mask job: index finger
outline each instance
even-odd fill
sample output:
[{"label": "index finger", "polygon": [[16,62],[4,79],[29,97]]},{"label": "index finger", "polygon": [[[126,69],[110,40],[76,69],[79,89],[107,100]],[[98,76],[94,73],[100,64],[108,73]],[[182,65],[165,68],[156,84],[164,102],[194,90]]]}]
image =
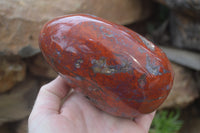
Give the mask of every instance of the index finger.
[{"label": "index finger", "polygon": [[149,114],[146,114],[139,116],[136,118],[135,117],[135,122],[136,124],[144,129],[146,130],[144,131],[148,131],[151,125],[153,119],[156,111],[153,112]]}]

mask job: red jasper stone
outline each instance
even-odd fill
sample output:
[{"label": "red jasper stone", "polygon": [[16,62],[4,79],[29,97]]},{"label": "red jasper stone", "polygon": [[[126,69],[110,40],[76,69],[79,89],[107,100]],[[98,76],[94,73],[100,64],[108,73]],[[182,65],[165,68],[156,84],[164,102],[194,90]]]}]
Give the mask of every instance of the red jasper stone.
[{"label": "red jasper stone", "polygon": [[134,117],[140,114],[149,113],[153,111],[159,107],[167,97],[173,84],[173,71],[169,61],[162,50],[140,35],[129,29],[123,26],[112,23],[101,18],[90,15],[80,14],[76,15],[71,15],[57,18],[52,20],[45,24],[40,34],[39,41],[40,47],[43,54],[48,63],[53,67],[55,71],[59,73],[70,85],[85,96],[92,103],[97,107],[104,111],[117,116],[128,117]]}]

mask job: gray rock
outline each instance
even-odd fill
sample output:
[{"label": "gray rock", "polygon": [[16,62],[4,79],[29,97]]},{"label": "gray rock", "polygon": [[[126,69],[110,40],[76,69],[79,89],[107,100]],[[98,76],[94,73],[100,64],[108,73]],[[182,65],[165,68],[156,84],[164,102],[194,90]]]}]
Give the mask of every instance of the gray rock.
[{"label": "gray rock", "polygon": [[18,55],[23,58],[27,58],[37,54],[40,53],[40,49],[36,49],[32,48],[33,47],[29,45],[24,47],[20,50],[19,49]]},{"label": "gray rock", "polygon": [[191,16],[194,16],[199,17],[200,13],[200,0],[154,0],[166,5],[174,10],[178,11],[183,12]]},{"label": "gray rock", "polygon": [[190,51],[179,49],[162,46],[159,46],[166,54],[169,59],[170,60],[177,63],[192,69],[199,70],[200,70],[200,53]]},{"label": "gray rock", "polygon": [[6,122],[17,121],[15,120],[20,120],[28,116],[31,110],[37,94],[38,90],[39,89],[38,84],[35,80],[29,79],[28,79],[21,83],[20,83],[17,85],[8,93],[1,94],[0,99],[0,125]]},{"label": "gray rock", "polygon": [[199,50],[200,52],[200,19],[196,18],[192,18],[182,14],[174,12],[171,13],[170,24],[170,31],[173,45],[180,48],[185,48],[195,50]]}]

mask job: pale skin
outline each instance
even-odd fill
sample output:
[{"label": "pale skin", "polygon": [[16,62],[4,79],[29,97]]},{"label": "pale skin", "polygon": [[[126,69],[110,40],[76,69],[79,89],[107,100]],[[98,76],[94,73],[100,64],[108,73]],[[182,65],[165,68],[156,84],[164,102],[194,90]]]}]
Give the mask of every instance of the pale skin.
[{"label": "pale skin", "polygon": [[129,119],[126,119],[110,115],[98,109],[89,103],[86,98],[85,98],[80,94],[74,91],[72,93],[70,87],[61,77],[57,77],[56,79],[49,83],[45,85],[41,88],[32,111],[30,115],[28,123],[28,127],[29,133],[148,133],[150,126],[154,116],[155,112],[139,116],[133,120]]}]

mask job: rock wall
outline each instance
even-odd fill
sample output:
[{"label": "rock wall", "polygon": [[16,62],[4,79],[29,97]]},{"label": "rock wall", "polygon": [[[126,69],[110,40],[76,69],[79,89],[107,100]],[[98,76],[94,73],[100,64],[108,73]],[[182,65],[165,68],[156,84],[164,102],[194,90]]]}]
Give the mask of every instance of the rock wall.
[{"label": "rock wall", "polygon": [[38,37],[40,30],[44,23],[51,19],[55,17],[76,13],[89,13],[109,20],[116,23],[121,24],[127,24],[147,18],[151,13],[151,3],[147,0],[123,0],[123,2],[120,0],[68,0],[47,0],[49,1],[41,0],[1,0],[0,3],[0,54],[13,54],[18,55],[22,57],[29,57],[39,52],[38,43]]},{"label": "rock wall", "polygon": [[170,25],[170,29],[172,40],[172,44],[177,47],[182,48],[200,51],[200,34],[199,36],[200,30],[200,0],[155,0],[167,6],[171,9]]},{"label": "rock wall", "polygon": [[[75,13],[90,13],[109,20],[119,24],[123,24],[123,25],[137,22],[146,19],[151,15],[153,6],[152,1],[148,0],[94,0],[47,0],[2,0],[0,2],[0,109],[0,132],[11,133],[16,128],[15,132],[19,133],[23,133],[27,132],[27,118],[32,108],[40,86],[54,79],[57,75],[44,60],[38,46],[38,36],[41,28],[45,22],[57,16],[65,15]],[[197,85],[198,81],[195,81],[193,70],[182,66],[172,62],[175,73],[175,78],[173,90],[161,108],[181,107],[185,107],[195,100],[198,96],[198,87]],[[13,130],[10,129],[14,126]]]}]

